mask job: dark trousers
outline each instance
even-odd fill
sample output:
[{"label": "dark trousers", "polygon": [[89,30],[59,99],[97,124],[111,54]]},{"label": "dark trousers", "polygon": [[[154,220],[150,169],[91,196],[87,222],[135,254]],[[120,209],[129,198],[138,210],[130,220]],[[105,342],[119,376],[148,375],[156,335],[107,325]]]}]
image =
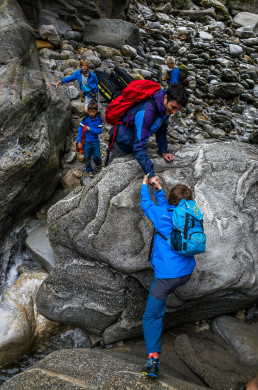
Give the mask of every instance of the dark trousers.
[{"label": "dark trousers", "polygon": [[92,155],[93,157],[93,161],[96,166],[99,167],[101,166],[101,158],[100,145],[99,141],[95,141],[91,142],[85,142],[84,144],[84,148],[85,162],[86,172],[90,172],[92,171],[91,160]]},{"label": "dark trousers", "polygon": [[190,280],[192,274],[176,278],[164,279],[154,279],[149,294],[145,310],[143,317],[143,330],[147,354],[154,352],[161,353],[161,338],[163,323],[163,319],[165,314],[166,302],[168,297],[176,288],[185,284]]},{"label": "dark trousers", "polygon": [[105,162],[105,166],[109,165],[115,158],[123,157],[129,154],[125,152],[118,146],[118,145],[116,141],[114,141],[112,148],[109,147],[107,151],[107,156]]}]

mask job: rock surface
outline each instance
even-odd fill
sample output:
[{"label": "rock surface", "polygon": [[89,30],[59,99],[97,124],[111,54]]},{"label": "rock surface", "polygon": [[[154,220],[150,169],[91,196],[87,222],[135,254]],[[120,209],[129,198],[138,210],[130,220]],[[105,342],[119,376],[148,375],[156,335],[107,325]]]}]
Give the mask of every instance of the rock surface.
[{"label": "rock surface", "polygon": [[55,256],[47,235],[47,228],[43,226],[36,229],[29,233],[27,238],[26,241],[26,245],[30,250],[39,260],[43,267],[44,267],[49,273],[55,264]]},{"label": "rock surface", "polygon": [[62,350],[53,353],[35,365],[29,370],[16,376],[1,386],[1,390],[33,390],[38,388],[39,383],[42,390],[52,389],[61,390],[77,390],[81,389],[98,390],[119,390],[123,389],[132,390],[138,389],[143,390],[204,390],[209,388],[187,382],[179,377],[180,375],[176,371],[163,367],[159,382],[150,380],[140,373],[140,369],[145,363],[145,359],[140,358],[110,351],[79,349],[75,350]]},{"label": "rock surface", "polygon": [[0,304],[0,366],[4,366],[12,362],[17,360],[22,356],[30,351],[36,345],[39,340],[43,341],[47,339],[59,329],[59,324],[48,320],[39,314],[36,307],[35,300],[36,293],[39,287],[47,275],[45,272],[33,272],[31,273],[23,273],[20,277],[3,295]]},{"label": "rock surface", "polygon": [[258,363],[258,347],[257,343],[258,331],[258,323],[247,324],[235,318],[228,316],[218,316],[212,323],[212,328],[213,332],[217,334],[233,348],[237,354],[240,361],[242,361],[246,363],[257,367]]},{"label": "rock surface", "polygon": [[[102,336],[106,344],[125,338],[135,337],[141,334],[141,318],[152,277],[147,260],[152,232],[151,224],[144,216],[139,204],[139,197],[142,174],[136,161],[129,158],[117,160],[100,174],[88,187],[76,190],[49,210],[48,218],[49,236],[58,262],[52,273],[42,285],[37,296],[38,310],[46,317],[56,321],[74,324],[89,332],[94,332]],[[181,322],[213,317],[220,313],[227,313],[252,304],[258,297],[256,246],[254,221],[257,166],[257,148],[240,143],[224,144],[212,142],[194,146],[187,146],[177,149],[174,164],[168,165],[161,159],[155,158],[156,171],[161,178],[167,191],[175,183],[182,182],[195,189],[195,197],[203,212],[207,237],[207,252],[197,257],[197,266],[189,283],[179,289],[168,300],[169,312],[165,320],[165,327],[176,325]],[[242,242],[241,249],[238,242]]]},{"label": "rock surface", "polygon": [[52,194],[59,180],[59,155],[63,152],[66,135],[70,122],[69,100],[61,93],[57,94],[55,90],[50,86],[49,75],[41,70],[36,45],[36,41],[31,28],[26,22],[20,9],[15,0],[10,0],[2,5],[0,9],[0,22],[1,26],[0,37],[1,44],[0,49],[1,77],[0,86],[1,90],[0,107],[0,135],[1,139],[0,154],[0,196],[1,200],[0,223],[0,229],[2,237],[15,221],[28,214]]},{"label": "rock surface", "polygon": [[137,46],[139,43],[139,32],[137,27],[127,22],[117,19],[113,19],[111,24],[109,19],[100,19],[98,20],[93,20],[87,23],[84,34],[84,42],[88,44],[95,45],[99,45],[110,46],[116,49],[120,49],[123,45],[127,44],[133,46]]}]

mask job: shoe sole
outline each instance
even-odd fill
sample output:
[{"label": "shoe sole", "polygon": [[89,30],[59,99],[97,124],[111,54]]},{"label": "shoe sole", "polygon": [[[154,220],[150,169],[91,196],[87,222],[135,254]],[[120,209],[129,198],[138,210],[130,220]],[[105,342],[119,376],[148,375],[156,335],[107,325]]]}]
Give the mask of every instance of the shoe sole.
[{"label": "shoe sole", "polygon": [[153,374],[141,371],[143,372],[141,373],[147,376],[149,376],[153,378],[158,379],[158,375]]}]

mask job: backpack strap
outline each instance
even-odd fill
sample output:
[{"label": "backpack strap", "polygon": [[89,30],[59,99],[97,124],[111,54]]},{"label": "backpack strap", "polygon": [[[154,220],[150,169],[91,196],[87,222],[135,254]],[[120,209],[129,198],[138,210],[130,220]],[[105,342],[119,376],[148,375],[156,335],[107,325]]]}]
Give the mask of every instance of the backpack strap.
[{"label": "backpack strap", "polygon": [[190,214],[186,213],[185,220],[184,233],[184,237],[183,250],[186,250],[187,248],[187,239],[188,235],[189,223],[189,215]]},{"label": "backpack strap", "polygon": [[162,234],[156,230],[155,231],[160,237],[166,241],[167,241],[167,238]]}]

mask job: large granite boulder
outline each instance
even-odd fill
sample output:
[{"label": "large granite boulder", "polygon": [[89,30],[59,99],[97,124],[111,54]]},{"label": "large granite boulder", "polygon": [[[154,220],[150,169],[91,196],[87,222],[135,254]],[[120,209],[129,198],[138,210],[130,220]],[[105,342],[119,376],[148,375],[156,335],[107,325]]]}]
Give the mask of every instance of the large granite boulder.
[{"label": "large granite boulder", "polygon": [[2,237],[6,232],[21,216],[25,216],[52,194],[59,180],[59,158],[64,148],[65,139],[70,123],[69,101],[64,94],[56,92],[55,88],[51,86],[48,74],[42,71],[39,61],[35,38],[32,30],[26,22],[18,4],[14,0],[10,0],[2,5],[0,9],[0,22],[1,26],[0,35],[0,52],[1,74],[0,86],[1,90],[0,105],[0,131],[1,135],[0,158],[0,229]]},{"label": "large granite boulder", "polygon": [[[106,344],[115,341],[141,335],[141,320],[148,292],[153,276],[148,260],[149,248],[153,230],[151,223],[144,215],[140,207],[140,189],[143,174],[137,162],[132,158],[117,159],[90,183],[88,187],[77,189],[50,209],[48,215],[49,238],[52,244],[57,260],[57,264],[39,290],[37,297],[37,303],[40,313],[50,319],[79,326],[89,334],[93,333],[101,336]],[[156,170],[167,192],[174,183],[185,183],[194,189],[195,197],[203,212],[207,237],[207,250],[204,254],[197,256],[197,265],[188,284],[179,288],[168,300],[168,312],[165,318],[165,326],[169,327],[183,322],[204,319],[246,307],[254,303],[258,296],[257,273],[257,243],[255,231],[255,217],[257,197],[257,150],[254,146],[238,143],[212,143],[181,147],[176,150],[174,163],[168,164],[152,150]]]},{"label": "large granite boulder", "polygon": [[112,22],[108,19],[100,19],[98,20],[92,20],[86,25],[84,33],[84,43],[94,45],[102,45],[114,48],[119,49],[126,44],[135,47],[139,44],[139,28],[129,23],[119,19],[113,19]]},{"label": "large granite boulder", "polygon": [[54,352],[25,372],[14,377],[1,386],[1,390],[35,390],[40,388],[42,390],[81,390],[85,389],[92,390],[120,390],[124,389],[129,390],[156,390],[209,390],[206,386],[200,386],[190,382],[175,370],[163,366],[159,382],[150,380],[140,373],[141,368],[145,363],[145,359],[121,353],[104,350],[89,350],[81,348],[79,349],[61,350]]},{"label": "large granite boulder", "polygon": [[244,12],[257,13],[258,5],[258,1],[256,0],[251,1],[249,0],[226,0],[226,5],[232,14],[235,15],[240,12]]},{"label": "large granite boulder", "polygon": [[36,293],[39,287],[47,276],[47,273],[43,271],[23,273],[20,277],[10,288],[6,290],[2,297],[0,304],[0,366],[2,367],[11,363],[17,360],[27,353],[39,343],[49,339],[54,334],[60,330],[60,324],[48,320],[38,313],[35,302]]}]

